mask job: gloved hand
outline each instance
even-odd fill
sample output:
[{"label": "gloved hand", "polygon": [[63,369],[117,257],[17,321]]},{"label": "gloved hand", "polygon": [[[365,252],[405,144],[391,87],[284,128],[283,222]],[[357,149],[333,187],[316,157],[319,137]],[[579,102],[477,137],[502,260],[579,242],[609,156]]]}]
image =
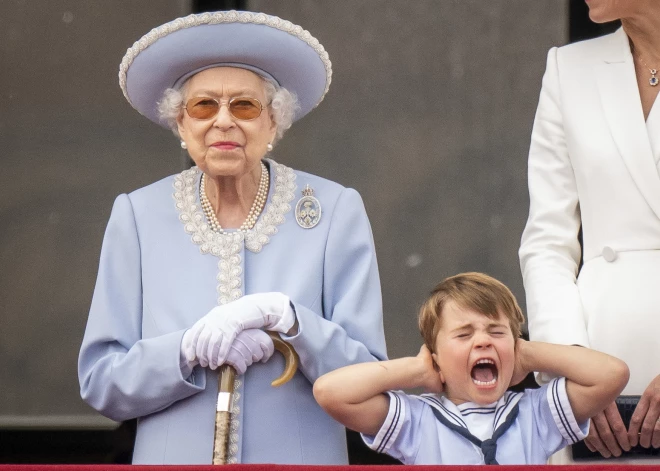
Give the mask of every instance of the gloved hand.
[{"label": "gloved hand", "polygon": [[184,334],[182,345],[182,351],[189,362],[197,360],[202,367],[208,366],[214,369],[225,362],[231,346],[238,334],[244,330],[262,328],[283,333],[287,332],[295,325],[296,318],[288,297],[280,292],[272,292],[247,295],[231,303],[213,308],[210,312],[196,322],[189,331]]},{"label": "gloved hand", "polygon": [[273,341],[267,333],[260,329],[250,329],[242,331],[238,334],[231,346],[225,363],[233,366],[237,373],[240,375],[244,374],[248,367],[255,362],[260,361],[264,363],[270,359],[274,352],[274,348]]}]

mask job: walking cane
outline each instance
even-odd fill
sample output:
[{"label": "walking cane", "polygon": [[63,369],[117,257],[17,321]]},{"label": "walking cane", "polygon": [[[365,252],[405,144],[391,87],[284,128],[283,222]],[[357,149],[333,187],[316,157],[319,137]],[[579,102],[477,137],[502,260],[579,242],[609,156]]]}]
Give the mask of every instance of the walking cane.
[{"label": "walking cane", "polygon": [[[228,457],[231,416],[231,406],[236,372],[232,366],[226,364],[221,367],[221,371],[219,375],[219,391],[216,412],[213,454],[213,465],[226,464]],[[273,341],[275,349],[281,353],[285,359],[285,369],[281,376],[274,380],[271,385],[275,387],[280,386],[292,379],[298,367],[298,356],[293,347],[288,343],[281,339],[278,334],[270,331],[267,333]]]}]

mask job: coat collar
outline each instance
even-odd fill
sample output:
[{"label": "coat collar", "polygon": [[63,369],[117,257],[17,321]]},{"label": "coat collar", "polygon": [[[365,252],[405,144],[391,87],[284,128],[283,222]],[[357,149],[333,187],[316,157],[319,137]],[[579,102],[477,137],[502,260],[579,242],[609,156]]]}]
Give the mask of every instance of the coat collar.
[{"label": "coat collar", "polygon": [[628,37],[623,28],[621,27],[613,33],[602,37],[601,40],[604,41],[603,54],[603,59],[605,63],[616,63],[632,61],[632,56]]},{"label": "coat collar", "polygon": [[269,192],[269,200],[253,229],[244,234],[238,231],[225,234],[214,232],[207,222],[199,200],[199,183],[202,173],[196,166],[186,170],[175,176],[174,183],[174,194],[175,206],[178,212],[185,231],[190,234],[192,242],[200,246],[200,253],[209,254],[222,258],[232,251],[240,250],[239,246],[245,244],[245,248],[254,253],[260,252],[263,248],[277,232],[277,227],[285,222],[285,217],[291,210],[290,202],[294,199],[296,187],[295,181],[296,175],[292,169],[268,159],[271,175],[271,182]]},{"label": "coat collar", "polygon": [[633,60],[627,36],[622,27],[614,33],[603,38],[604,43],[602,60],[597,63],[595,69],[597,87],[603,108],[604,115],[616,145],[635,183],[653,211],[660,219],[660,179],[654,160],[642,109]]}]

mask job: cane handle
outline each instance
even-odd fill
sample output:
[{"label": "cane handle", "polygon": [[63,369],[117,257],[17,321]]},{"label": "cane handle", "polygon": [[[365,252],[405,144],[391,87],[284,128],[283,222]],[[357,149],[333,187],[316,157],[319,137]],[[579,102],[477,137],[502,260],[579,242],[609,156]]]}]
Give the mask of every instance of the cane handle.
[{"label": "cane handle", "polygon": [[281,339],[281,337],[276,333],[271,331],[267,331],[273,342],[275,349],[283,355],[285,360],[285,368],[283,373],[270,384],[274,387],[278,387],[286,383],[292,379],[297,369],[299,361],[298,356],[293,346]]}]

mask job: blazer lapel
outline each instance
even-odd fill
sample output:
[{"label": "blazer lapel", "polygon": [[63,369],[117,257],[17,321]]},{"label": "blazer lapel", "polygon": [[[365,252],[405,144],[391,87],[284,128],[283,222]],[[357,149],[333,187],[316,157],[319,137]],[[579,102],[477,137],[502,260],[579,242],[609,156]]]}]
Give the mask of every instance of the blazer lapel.
[{"label": "blazer lapel", "polygon": [[653,211],[660,219],[660,177],[656,168],[649,140],[638,88],[627,37],[623,29],[619,29],[612,37],[612,43],[607,44],[608,55],[596,66],[597,84],[605,116],[615,143],[635,183]]}]

